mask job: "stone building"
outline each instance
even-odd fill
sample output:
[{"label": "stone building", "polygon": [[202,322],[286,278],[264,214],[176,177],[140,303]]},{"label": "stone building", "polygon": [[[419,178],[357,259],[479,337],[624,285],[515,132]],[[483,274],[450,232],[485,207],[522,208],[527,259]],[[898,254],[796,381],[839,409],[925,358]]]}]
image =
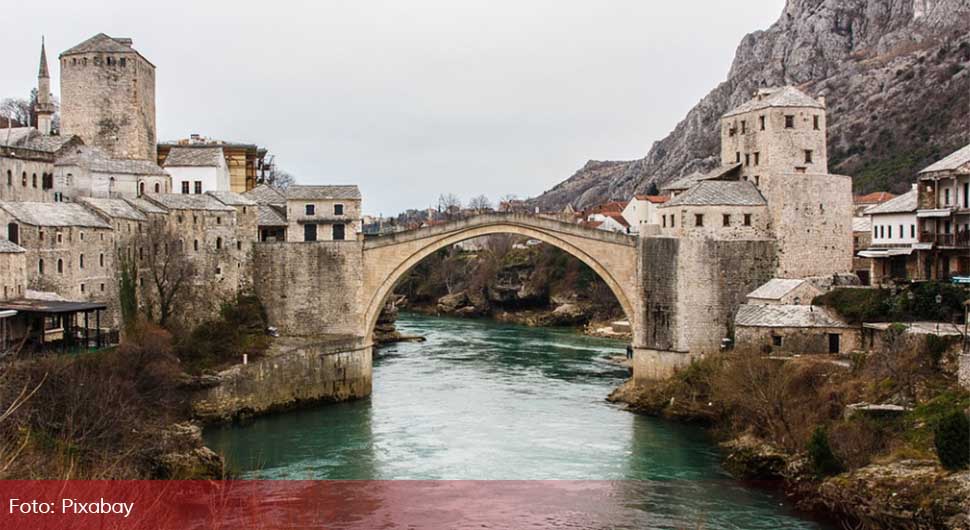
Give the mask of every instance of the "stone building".
[{"label": "stone building", "polygon": [[748,351],[766,354],[845,354],[859,349],[861,345],[861,328],[847,323],[835,313],[827,308],[808,305],[764,305],[746,304],[739,307],[734,325],[737,349],[741,351]]},{"label": "stone building", "polygon": [[[225,188],[217,188],[221,190],[241,193],[251,190],[256,187],[257,183],[271,166],[270,162],[266,161],[267,150],[254,144],[231,142],[208,138],[193,133],[189,138],[158,144],[158,165],[165,166],[169,153],[177,149],[216,149],[220,150],[228,172],[228,182]],[[175,192],[180,192],[181,184],[174,186]],[[192,185],[194,189],[194,180]]]},{"label": "stone building", "polygon": [[357,240],[359,233],[362,238],[361,213],[361,196],[357,185],[292,185],[285,192],[286,200],[287,242],[312,241],[328,241]]},{"label": "stone building", "polygon": [[286,217],[286,196],[275,188],[265,185],[260,185],[242,195],[247,198],[254,201],[258,204],[258,218],[257,222],[258,240],[262,242],[287,241],[286,236],[288,223]]},{"label": "stone building", "polygon": [[770,235],[767,202],[752,182],[738,181],[701,181],[658,208],[662,234],[677,237],[732,239],[768,239]]},{"label": "stone building", "polygon": [[948,279],[954,276],[970,276],[970,144],[921,171],[918,180],[918,206],[917,217],[919,221],[918,233],[919,279]]},{"label": "stone building", "polygon": [[25,296],[27,283],[26,272],[26,250],[22,247],[5,239],[0,239],[0,302]]},{"label": "stone building", "polygon": [[109,300],[116,297],[115,290],[113,232],[111,225],[80,204],[54,202],[50,203],[30,202],[0,202],[0,224],[15,228],[17,243],[26,250],[26,264],[28,287],[33,290],[56,293],[63,297],[74,300]]},{"label": "stone building", "polygon": [[632,233],[640,233],[643,226],[650,225],[659,225],[660,223],[658,208],[669,200],[670,198],[666,196],[642,195],[635,195],[628,203],[622,214],[630,226]]},{"label": "stone building", "polygon": [[815,297],[821,295],[822,291],[810,282],[806,280],[796,279],[773,279],[747,295],[747,304],[770,305],[810,305]]},{"label": "stone building", "polygon": [[187,194],[199,194],[211,191],[230,191],[230,172],[221,148],[217,147],[187,147],[178,146],[170,149],[167,153],[162,164],[165,169],[172,177],[172,184],[176,193]]},{"label": "stone building", "polygon": [[214,191],[208,193],[223,204],[234,208],[236,213],[235,220],[234,255],[238,271],[238,289],[243,290],[251,285],[251,267],[253,256],[253,246],[259,239],[258,221],[259,217],[259,206],[256,202],[249,199],[240,194],[228,191]]},{"label": "stone building", "polygon": [[131,38],[114,38],[100,33],[60,54],[61,110],[61,134],[79,136],[86,145],[100,148],[111,158],[156,161],[155,66],[133,48]]},{"label": "stone building", "polygon": [[66,199],[73,200],[82,197],[99,197],[104,198],[135,197],[145,193],[169,193],[171,185],[171,177],[153,162],[144,160],[126,160],[109,158],[100,148],[80,145],[63,151],[54,164],[54,191],[58,200]]}]

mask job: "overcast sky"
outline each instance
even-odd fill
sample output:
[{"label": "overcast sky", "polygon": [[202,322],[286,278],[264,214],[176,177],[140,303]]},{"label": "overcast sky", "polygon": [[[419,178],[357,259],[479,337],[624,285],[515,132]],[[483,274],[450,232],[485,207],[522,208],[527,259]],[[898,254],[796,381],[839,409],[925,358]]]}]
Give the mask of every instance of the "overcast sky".
[{"label": "overcast sky", "polygon": [[164,141],[195,134],[260,144],[275,154],[277,163],[304,183],[358,183],[363,191],[365,212],[391,214],[410,207],[428,207],[441,192],[453,192],[465,200],[482,193],[494,200],[507,193],[532,197],[566,178],[590,159],[632,159],[644,156],[652,142],[666,135],[694,104],[726,76],[738,42],[746,33],[769,26],[780,15],[785,0],[684,0],[668,2],[641,0],[356,0],[274,1],[206,0],[178,3],[88,0],[15,1],[4,7],[4,65],[0,83],[0,97],[26,95],[35,82],[41,33],[46,34],[55,94],[59,93],[57,54],[97,33],[132,37],[136,48],[156,65],[158,135]]}]

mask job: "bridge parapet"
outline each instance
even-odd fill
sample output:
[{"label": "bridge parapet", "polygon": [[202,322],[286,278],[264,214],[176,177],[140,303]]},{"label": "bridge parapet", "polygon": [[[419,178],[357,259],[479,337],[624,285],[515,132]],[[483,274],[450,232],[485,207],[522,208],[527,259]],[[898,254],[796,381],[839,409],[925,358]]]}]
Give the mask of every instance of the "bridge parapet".
[{"label": "bridge parapet", "polygon": [[575,223],[569,223],[542,216],[517,213],[492,213],[466,218],[428,227],[369,238],[365,239],[364,246],[365,250],[424,239],[440,237],[447,234],[495,225],[509,225],[535,229],[547,232],[568,235],[633,247],[637,246],[637,236],[588,228]]}]

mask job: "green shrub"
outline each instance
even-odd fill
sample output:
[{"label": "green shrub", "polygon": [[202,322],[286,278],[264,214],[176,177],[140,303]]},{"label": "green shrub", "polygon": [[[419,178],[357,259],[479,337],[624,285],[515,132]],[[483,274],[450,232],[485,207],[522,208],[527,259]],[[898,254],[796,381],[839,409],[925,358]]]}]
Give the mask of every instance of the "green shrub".
[{"label": "green shrub", "polygon": [[967,468],[970,464],[970,420],[963,411],[953,411],[942,418],[936,425],[934,431],[934,444],[940,461],[944,468],[951,470],[958,470]]},{"label": "green shrub", "polygon": [[843,469],[843,465],[835,455],[830,447],[827,429],[823,426],[817,426],[808,443],[807,448],[808,456],[810,464],[818,477],[834,475],[840,473]]},{"label": "green shrub", "polygon": [[176,352],[188,372],[198,372],[208,369],[216,369],[240,360],[243,354],[248,354],[251,359],[256,357],[264,351],[269,344],[265,334],[267,320],[265,310],[259,299],[252,295],[239,295],[232,301],[222,305],[219,318],[204,322],[178,341]]}]

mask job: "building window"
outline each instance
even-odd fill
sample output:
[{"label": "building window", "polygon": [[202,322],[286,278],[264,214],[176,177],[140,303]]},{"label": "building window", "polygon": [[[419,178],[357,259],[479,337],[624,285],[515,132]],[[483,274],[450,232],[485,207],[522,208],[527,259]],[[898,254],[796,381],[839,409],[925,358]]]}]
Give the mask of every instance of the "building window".
[{"label": "building window", "polygon": [[816,116],[813,116],[813,126],[814,130],[820,130],[820,118],[818,115],[814,115]]},{"label": "building window", "polygon": [[675,226],[675,221],[676,217],[674,216],[677,214],[672,214],[670,217],[670,224],[671,228],[674,228]]},{"label": "building window", "polygon": [[236,244],[237,250],[241,250],[242,249],[242,245],[241,241],[237,241]]},{"label": "building window", "polygon": [[948,207],[951,203],[951,193],[949,188],[948,188],[944,190],[945,204]]},{"label": "building window", "polygon": [[193,245],[194,251],[198,252],[199,248],[198,240],[194,240],[194,241]]},{"label": "building window", "polygon": [[44,261],[43,259],[39,259],[38,264],[38,273],[41,275],[45,274],[44,273]]},{"label": "building window", "polygon": [[662,222],[663,228],[666,228],[667,224],[667,217],[668,216],[664,215],[662,217]]},{"label": "building window", "polygon": [[892,225],[888,226],[888,237],[890,240],[893,236],[892,235]]},{"label": "building window", "polygon": [[786,115],[785,118],[785,128],[787,129],[791,129],[795,128],[795,116],[793,115]]},{"label": "building window", "polygon": [[217,275],[221,275],[222,271],[221,266],[217,266],[215,270],[215,274]]},{"label": "building window", "polygon": [[911,238],[915,238],[916,237],[915,228],[915,224],[911,224],[910,227],[910,236]]},{"label": "building window", "polygon": [[101,292],[104,292],[105,290],[105,285],[104,283],[100,283],[99,288]]},{"label": "building window", "polygon": [[333,240],[338,241],[345,240],[345,224],[334,224],[333,227]]},{"label": "building window", "polygon": [[757,175],[753,178],[755,178],[755,185],[758,186],[760,185],[760,176]]},{"label": "building window", "polygon": [[754,155],[754,165],[757,166],[759,165],[760,161],[760,152],[755,152]]},{"label": "building window", "polygon": [[745,166],[750,166],[751,157],[750,154],[745,154]]},{"label": "building window", "polygon": [[200,181],[195,181],[194,186],[194,190],[195,194],[201,194],[202,192],[202,182]]},{"label": "building window", "polygon": [[145,183],[143,182],[141,183],[139,183],[139,196],[144,195],[145,191]]},{"label": "building window", "polygon": [[84,269],[84,256],[82,253],[79,257],[79,267],[80,269]]},{"label": "building window", "polygon": [[752,222],[752,215],[750,214],[744,214],[744,218],[743,222],[744,226],[751,226]]},{"label": "building window", "polygon": [[103,253],[99,255],[99,266],[103,268],[105,265],[104,255]]},{"label": "building window", "polygon": [[728,214],[723,214],[722,219],[722,225],[725,227],[729,227],[731,222],[731,216]]},{"label": "building window", "polygon": [[731,137],[735,136],[736,132],[736,130],[734,126],[730,126],[729,124],[728,129],[728,133],[729,137]]},{"label": "building window", "polygon": [[899,236],[897,236],[901,239],[905,238],[905,236],[904,225],[899,225]]},{"label": "building window", "polygon": [[305,204],[305,215],[310,216],[316,215],[315,214],[315,205],[311,204],[307,204],[306,206]]},{"label": "building window", "polygon": [[63,239],[63,237],[62,233],[57,233],[56,236],[56,240],[58,244],[62,243]]},{"label": "building window", "polygon": [[740,152],[736,152],[736,163],[740,163],[741,161],[741,154]]},{"label": "building window", "polygon": [[223,245],[223,241],[221,237],[217,237],[216,242],[216,248],[217,250],[221,250]]},{"label": "building window", "polygon": [[773,346],[777,347],[781,347],[783,343],[783,339],[781,336],[773,335],[772,338],[772,342]]},{"label": "building window", "polygon": [[82,284],[80,284],[80,291],[81,293],[85,293],[85,286],[82,282]]},{"label": "building window", "polygon": [[216,217],[216,222],[221,225],[221,217]]},{"label": "building window", "polygon": [[63,261],[62,259],[58,259],[57,262],[57,272],[59,273],[63,273]]},{"label": "building window", "polygon": [[704,218],[703,214],[695,214],[695,226],[698,227],[702,227],[703,225]]},{"label": "building window", "polygon": [[317,224],[304,224],[304,241],[308,242],[312,242],[317,241]]},{"label": "building window", "polygon": [[344,205],[342,204],[335,204],[334,207],[334,215],[344,215]]},{"label": "building window", "polygon": [[743,120],[741,122],[741,133],[744,134],[747,132],[746,126],[746,122],[747,121]]},{"label": "building window", "polygon": [[189,194],[190,190],[190,183],[187,181],[183,181],[181,184],[181,193],[184,194]]},{"label": "building window", "polygon": [[23,187],[27,187],[27,181],[28,181],[26,172],[23,172],[22,175],[22,185]]},{"label": "building window", "polygon": [[809,164],[813,163],[813,151],[811,150],[805,150],[804,155],[805,153],[805,164]]},{"label": "building window", "polygon": [[44,240],[44,231],[40,230],[42,231],[39,231],[39,240],[42,241]]},{"label": "building window", "polygon": [[762,115],[762,116],[759,117],[759,120],[760,130],[763,131],[766,129],[766,117]]},{"label": "building window", "polygon": [[160,193],[160,183],[155,183],[154,186],[154,191],[156,194]]},{"label": "building window", "polygon": [[32,175],[32,186],[33,188],[37,188],[38,186],[37,175],[38,174],[34,173]]}]

